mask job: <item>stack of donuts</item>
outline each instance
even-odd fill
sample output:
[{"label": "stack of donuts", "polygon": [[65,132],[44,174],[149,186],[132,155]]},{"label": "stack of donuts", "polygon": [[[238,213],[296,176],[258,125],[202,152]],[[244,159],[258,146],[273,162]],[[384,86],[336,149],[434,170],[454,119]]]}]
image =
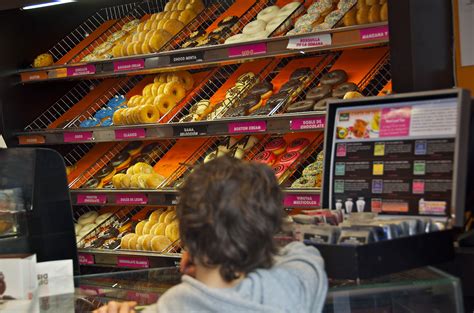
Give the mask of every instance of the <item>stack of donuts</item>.
[{"label": "stack of donuts", "polygon": [[154,82],[146,86],[142,91],[142,95],[136,95],[130,98],[127,102],[127,108],[120,109],[114,112],[113,117],[113,125],[129,125],[143,123],[155,123],[173,108],[185,97],[187,92],[193,89],[194,80],[191,74],[187,70],[168,74],[161,74],[155,77]]},{"label": "stack of donuts", "polygon": [[138,250],[162,252],[180,238],[178,222],[176,218],[176,211],[172,208],[165,210],[155,210],[149,215],[148,219],[140,221],[135,227],[133,233],[128,233],[121,238],[121,243],[120,248],[123,249]]},{"label": "stack of donuts", "polygon": [[235,117],[244,116],[252,113],[261,108],[264,101],[268,99],[273,93],[273,84],[269,82],[265,81],[261,81],[261,82],[253,86],[249,91],[246,97],[238,101],[234,102],[234,105],[225,113],[224,117]]},{"label": "stack of donuts", "polygon": [[333,28],[358,1],[359,0],[320,0],[313,3],[308,9],[306,14],[302,16],[296,21],[293,29],[286,34],[288,35],[293,35],[325,30]]},{"label": "stack of donuts", "polygon": [[358,91],[358,86],[351,82],[347,82],[348,78],[347,73],[343,70],[334,70],[322,76],[320,80],[320,86],[311,89],[307,92],[305,100],[299,101],[292,104],[287,107],[286,112],[290,113],[310,111],[314,111],[325,110],[328,101],[332,100],[357,98],[363,96]]},{"label": "stack of donuts", "polygon": [[276,5],[274,5],[267,7],[257,14],[257,19],[249,23],[243,28],[242,33],[230,37],[224,42],[227,44],[254,40],[265,39],[275,31],[275,35],[282,34],[292,26],[292,20],[288,18],[291,15],[300,13],[294,11],[303,11],[302,3],[294,1],[296,2],[291,2],[281,8]]},{"label": "stack of donuts", "polygon": [[170,39],[180,31],[200,13],[205,7],[202,0],[170,0],[166,5],[163,12],[152,14],[149,19],[142,21],[135,19],[127,23],[118,31],[109,36],[106,41],[95,48],[92,53],[83,58],[81,61],[86,62],[128,56],[143,54],[147,54],[159,51]]},{"label": "stack of donuts", "polygon": [[320,188],[321,186],[322,176],[324,164],[323,165],[324,156],[324,152],[322,151],[318,153],[316,161],[312,163],[305,167],[302,173],[302,176],[292,183],[291,188]]},{"label": "stack of donuts", "polygon": [[100,215],[95,211],[91,211],[81,215],[77,220],[77,223],[74,224],[75,228],[76,238],[77,243],[82,239],[98,226],[106,220],[112,216],[112,213],[105,213]]},{"label": "stack of donuts", "polygon": [[310,144],[309,140],[305,138],[299,138],[294,140],[289,144],[282,138],[275,138],[270,141],[264,146],[264,150],[253,158],[253,161],[265,164],[272,167],[278,180],[284,179],[284,174],[293,163],[298,160],[302,153],[307,149]]},{"label": "stack of donuts", "polygon": [[119,173],[113,176],[112,181],[113,185],[115,189],[157,189],[165,179],[164,177],[156,173],[151,165],[143,162],[138,162],[132,166],[127,169],[126,173]]},{"label": "stack of donuts", "polygon": [[79,126],[82,128],[94,127],[98,127],[100,126],[105,127],[112,126],[113,122],[112,117],[115,112],[120,109],[126,108],[126,99],[124,95],[117,95],[108,102],[106,106],[97,111],[92,118],[87,119],[81,122]]},{"label": "stack of donuts", "polygon": [[203,162],[206,163],[216,158],[224,155],[228,155],[238,159],[242,159],[246,153],[252,149],[259,141],[257,137],[253,136],[246,136],[239,140],[238,140],[233,137],[229,137],[222,143],[217,147],[217,149],[206,155]]},{"label": "stack of donuts", "polygon": [[217,28],[209,32],[202,29],[198,29],[190,34],[188,39],[181,45],[181,48],[202,47],[200,46],[216,45],[222,43],[226,39],[234,32],[239,20],[238,16],[227,16],[222,19],[218,24]]},{"label": "stack of donuts", "polygon": [[383,21],[388,21],[388,5],[387,0],[359,0],[356,7],[352,8],[344,17],[343,22],[345,26],[361,25],[362,24],[375,23]]}]

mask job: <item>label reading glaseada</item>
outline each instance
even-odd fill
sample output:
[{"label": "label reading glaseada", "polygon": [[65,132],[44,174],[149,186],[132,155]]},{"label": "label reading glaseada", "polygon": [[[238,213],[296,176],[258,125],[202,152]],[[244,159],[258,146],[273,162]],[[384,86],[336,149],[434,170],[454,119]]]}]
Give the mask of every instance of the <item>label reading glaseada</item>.
[{"label": "label reading glaseada", "polygon": [[115,130],[115,139],[118,140],[138,139],[141,139],[146,137],[146,133],[145,129],[141,128],[137,128],[139,129],[125,129]]}]

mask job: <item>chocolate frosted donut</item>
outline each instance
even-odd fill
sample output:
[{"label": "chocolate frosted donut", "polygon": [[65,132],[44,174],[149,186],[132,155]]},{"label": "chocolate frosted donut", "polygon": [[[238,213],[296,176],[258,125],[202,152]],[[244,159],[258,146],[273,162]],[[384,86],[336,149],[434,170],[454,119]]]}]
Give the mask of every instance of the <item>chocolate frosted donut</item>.
[{"label": "chocolate frosted donut", "polygon": [[326,85],[332,85],[330,86],[338,85],[347,81],[348,77],[346,72],[343,70],[335,70],[326,74],[321,77],[320,82],[321,84]]},{"label": "chocolate frosted donut", "polygon": [[304,79],[312,73],[311,69],[307,67],[303,68],[300,68],[296,70],[292,73],[290,77],[290,81],[293,80],[300,80]]},{"label": "chocolate frosted donut", "polygon": [[247,107],[243,106],[239,106],[239,107],[229,109],[225,114],[224,116],[227,117],[234,117],[245,116],[247,113]]},{"label": "chocolate frosted donut", "polygon": [[267,107],[269,107],[273,108],[281,104],[282,105],[286,104],[286,101],[287,103],[289,97],[288,94],[284,93],[277,93],[279,94],[272,95],[268,100],[266,104]]},{"label": "chocolate frosted donut", "polygon": [[151,152],[156,148],[160,147],[160,144],[155,142],[153,143],[151,143],[145,146],[141,151],[142,154],[147,154]]},{"label": "chocolate frosted donut", "polygon": [[138,149],[142,144],[142,143],[138,141],[133,141],[135,142],[130,142],[124,149],[123,151],[127,151],[126,152]]},{"label": "chocolate frosted donut", "polygon": [[347,92],[356,91],[358,90],[358,86],[355,84],[351,82],[345,82],[347,83],[343,83],[336,86],[332,92],[332,96],[338,98],[342,99]]},{"label": "chocolate frosted donut", "polygon": [[130,158],[130,154],[127,152],[122,152],[117,155],[110,161],[110,165],[114,166],[112,167],[116,167],[118,166],[124,162],[128,159]]},{"label": "chocolate frosted donut", "polygon": [[300,112],[311,111],[314,105],[314,101],[310,100],[304,100],[292,104],[288,107],[286,111],[289,113]]},{"label": "chocolate frosted donut", "polygon": [[82,184],[82,188],[89,189],[93,189],[97,188],[100,182],[99,179],[98,179],[94,177],[94,178],[89,179],[83,186]]},{"label": "chocolate frosted donut", "polygon": [[309,100],[318,101],[324,98],[331,96],[332,90],[331,86],[327,85],[323,85],[316,87],[309,90],[306,96],[306,99]]},{"label": "chocolate frosted donut", "polygon": [[99,179],[101,179],[111,174],[115,169],[115,167],[109,164],[104,167],[97,172],[96,177]]},{"label": "chocolate frosted donut", "polygon": [[325,110],[327,106],[327,102],[331,100],[338,100],[338,98],[332,97],[328,97],[330,98],[326,98],[319,101],[314,105],[313,110],[316,111],[321,110]]},{"label": "chocolate frosted donut", "polygon": [[272,92],[273,90],[273,84],[270,84],[272,83],[266,81],[262,81],[253,87],[252,88],[249,92],[249,95],[261,97],[269,92]]},{"label": "chocolate frosted donut", "polygon": [[251,113],[250,116],[268,115],[273,109],[273,107],[269,107],[268,105],[265,106],[260,108]]},{"label": "chocolate frosted donut", "polygon": [[238,107],[243,107],[247,110],[257,105],[261,100],[260,96],[250,95],[247,96],[238,102]]},{"label": "chocolate frosted donut", "polygon": [[143,163],[150,164],[151,162],[151,158],[148,156],[143,154],[141,155],[140,155],[132,161],[132,165],[135,165],[137,163]]},{"label": "chocolate frosted donut", "polygon": [[291,93],[300,88],[301,84],[301,82],[297,80],[290,80],[281,87],[279,92],[281,93],[284,92]]},{"label": "chocolate frosted donut", "polygon": [[238,22],[239,20],[240,19],[236,16],[230,16],[223,18],[218,24],[219,28],[221,26],[229,26],[234,24]]}]

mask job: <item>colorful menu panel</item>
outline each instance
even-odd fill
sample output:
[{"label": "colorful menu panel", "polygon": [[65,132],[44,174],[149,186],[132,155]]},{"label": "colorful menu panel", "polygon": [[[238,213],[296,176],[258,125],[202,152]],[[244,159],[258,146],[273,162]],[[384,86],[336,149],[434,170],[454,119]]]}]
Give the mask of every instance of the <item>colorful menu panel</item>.
[{"label": "colorful menu panel", "polygon": [[373,212],[395,214],[447,215],[451,207],[454,169],[454,159],[457,118],[457,98],[432,101],[421,101],[409,103],[343,108],[337,109],[333,142],[331,169],[330,204],[331,208],[341,208],[353,212]]}]

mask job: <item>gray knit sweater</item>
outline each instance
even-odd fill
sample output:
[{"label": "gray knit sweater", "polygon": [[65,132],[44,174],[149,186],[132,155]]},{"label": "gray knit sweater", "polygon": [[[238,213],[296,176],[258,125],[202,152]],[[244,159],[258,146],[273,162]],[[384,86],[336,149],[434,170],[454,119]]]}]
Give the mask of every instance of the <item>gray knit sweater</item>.
[{"label": "gray knit sweater", "polygon": [[323,307],[327,291],[327,279],[324,269],[324,262],[317,249],[295,242],[286,246],[271,269],[259,269],[251,273],[238,285],[232,288],[211,288],[189,276],[183,276],[182,283],[170,289],[161,297],[156,305],[147,308],[146,312],[173,313],[187,313],[216,312],[241,313],[246,312],[279,313],[290,312],[294,313],[321,312]]}]

